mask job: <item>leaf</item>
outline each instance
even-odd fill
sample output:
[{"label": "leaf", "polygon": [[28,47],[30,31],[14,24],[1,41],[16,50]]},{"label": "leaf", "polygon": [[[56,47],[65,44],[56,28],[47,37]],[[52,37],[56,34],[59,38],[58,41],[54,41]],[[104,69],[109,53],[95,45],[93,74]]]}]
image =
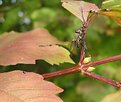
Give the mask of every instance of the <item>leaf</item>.
[{"label": "leaf", "polygon": [[0,100],[2,100],[2,102],[64,102],[58,97],[54,95],[57,94],[63,91],[63,90],[52,83],[47,81],[43,80],[43,77],[41,75],[30,72],[26,72],[25,74],[21,71],[11,71],[13,72],[1,73],[0,76]]},{"label": "leaf", "polygon": [[[95,11],[95,12],[99,11],[99,8],[94,4],[82,1],[76,0],[61,0],[61,2],[63,2],[62,6],[73,14],[77,17],[83,22],[84,22],[85,19],[85,22],[88,18],[89,12],[91,11]],[[83,19],[84,16],[84,20]]]},{"label": "leaf", "polygon": [[[58,44],[62,42],[60,42],[55,38],[48,33],[49,32],[43,29],[37,29],[28,32],[20,33],[15,32],[5,33],[0,36],[0,65],[4,65],[5,66],[10,65],[14,65],[19,63],[30,64],[35,64],[35,60],[43,59],[44,60],[53,65],[53,64],[57,64],[65,62],[74,63],[69,56],[70,53],[64,48],[60,46],[54,44]],[[53,46],[48,46],[51,45]]]},{"label": "leaf", "polygon": [[121,26],[121,18],[112,17],[112,18],[115,22]]},{"label": "leaf", "polygon": [[121,6],[121,0],[105,0],[102,4],[102,8],[105,9],[107,9],[117,7]]},{"label": "leaf", "polygon": [[104,99],[103,98],[101,102],[121,102],[121,91],[118,91],[118,92],[111,94],[107,95]]},{"label": "leaf", "polygon": [[102,5],[102,10],[98,13],[109,17],[112,19],[121,26],[121,0],[107,0],[103,2]]}]

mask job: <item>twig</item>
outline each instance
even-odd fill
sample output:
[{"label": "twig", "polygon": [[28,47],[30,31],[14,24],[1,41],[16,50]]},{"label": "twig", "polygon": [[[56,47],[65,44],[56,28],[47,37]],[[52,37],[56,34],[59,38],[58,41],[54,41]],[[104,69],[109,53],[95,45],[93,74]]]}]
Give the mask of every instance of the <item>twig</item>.
[{"label": "twig", "polygon": [[103,64],[116,61],[121,60],[121,55],[116,55],[118,56],[115,56],[103,59],[92,62],[91,62],[87,64],[85,64],[85,68],[83,68],[83,70],[87,70],[89,66],[90,67],[93,66],[91,67],[96,66],[102,64]]},{"label": "twig", "polygon": [[86,41],[86,35],[88,28],[89,25],[91,21],[96,15],[97,14],[92,14],[86,22],[85,23],[85,19],[82,26],[83,36],[83,40],[82,38],[83,43],[81,47],[80,58],[80,64],[83,64],[83,61],[85,57],[85,53]]},{"label": "twig", "polygon": [[43,74],[42,76],[46,79],[46,78],[50,78],[57,77],[69,74],[77,72],[81,72],[82,73],[86,76],[96,79],[111,85],[117,87],[117,88],[121,88],[121,82],[117,82],[113,80],[108,79],[98,75],[92,73],[87,71],[88,68],[92,66],[96,66],[102,64],[111,62],[119,60],[121,60],[121,55],[119,55],[103,59],[88,63],[89,64],[84,64],[83,61],[85,57],[85,53],[86,39],[86,35],[88,27],[89,24],[92,19],[95,15],[93,15],[87,20],[86,24],[84,21],[82,28],[83,32],[83,37],[82,41],[83,39],[83,43],[82,45],[84,46],[81,46],[80,59],[80,61],[78,65],[74,67],[58,71],[50,73]]},{"label": "twig", "polygon": [[42,75],[45,79],[48,78],[52,78],[61,76],[66,75],[77,72],[81,71],[80,70],[80,66],[79,65],[71,68],[70,68],[58,71],[44,74]]},{"label": "twig", "polygon": [[83,74],[87,76],[98,80],[106,83],[116,87],[119,88],[121,88],[121,83],[119,82],[117,82],[113,80],[108,79],[98,75],[85,71]]},{"label": "twig", "polygon": [[83,30],[82,34],[83,38],[82,36],[82,42],[80,54],[80,63],[83,64],[83,61],[85,57],[85,53],[86,41],[86,34],[87,32],[88,24],[84,23],[82,27],[82,32]]},{"label": "twig", "polygon": [[81,64],[74,67],[58,71],[50,73],[47,73],[42,75],[45,79],[50,78],[58,77],[61,76],[71,74],[77,72],[81,72],[85,75],[92,78],[96,79],[109,84],[118,88],[121,88],[121,83],[119,82],[114,81],[103,77],[92,73],[86,71],[85,69],[87,69],[91,66],[96,66],[101,64],[108,63],[114,61],[121,60],[121,55],[116,55],[118,56],[112,56],[114,57],[107,58],[92,62],[88,64],[82,64],[81,66]]}]

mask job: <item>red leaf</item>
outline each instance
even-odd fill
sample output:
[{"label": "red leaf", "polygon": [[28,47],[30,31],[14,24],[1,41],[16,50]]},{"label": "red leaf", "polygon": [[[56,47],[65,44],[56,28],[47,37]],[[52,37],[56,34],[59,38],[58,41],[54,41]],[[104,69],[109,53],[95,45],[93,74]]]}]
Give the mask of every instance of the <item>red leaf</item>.
[{"label": "red leaf", "polygon": [[[14,32],[6,33],[0,36],[0,65],[5,65],[3,66],[10,65],[14,65],[18,63],[33,64],[35,64],[35,60],[42,59],[50,63],[51,64],[57,64],[65,62],[68,62],[73,63],[73,62],[69,56],[70,53],[65,49],[64,48],[54,44],[56,44],[62,43],[59,41],[48,33],[49,32],[43,29],[37,29],[32,31],[21,33]],[[49,46],[51,44],[54,46]]]},{"label": "red leaf", "polygon": [[44,80],[43,81],[43,77],[40,75],[30,72],[31,73],[27,72],[25,74],[21,71],[12,71],[14,72],[2,73],[0,75],[0,100],[2,100],[2,102],[62,102],[62,100],[58,97],[54,95],[57,94],[63,91],[63,90],[52,83]]},{"label": "red leaf", "polygon": [[61,5],[65,8],[80,19],[83,23],[84,22],[83,20],[83,16],[85,21],[86,21],[88,17],[90,11],[95,11],[95,12],[99,11],[99,8],[94,4],[82,1],[78,0],[60,0],[64,3]]}]

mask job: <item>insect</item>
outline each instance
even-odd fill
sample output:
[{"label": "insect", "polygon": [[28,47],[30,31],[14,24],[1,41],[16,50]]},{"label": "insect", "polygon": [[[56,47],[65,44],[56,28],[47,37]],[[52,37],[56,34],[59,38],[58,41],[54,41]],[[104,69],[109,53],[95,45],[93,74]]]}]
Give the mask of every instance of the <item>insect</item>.
[{"label": "insect", "polygon": [[75,38],[72,40],[73,48],[73,46],[79,48],[79,47],[84,48],[84,50],[86,49],[85,36],[85,32],[87,27],[86,26],[86,22],[88,19],[90,15],[88,14],[91,13],[95,13],[100,10],[99,9],[95,4],[88,3],[80,0],[61,0],[62,4],[62,6],[73,14],[82,21],[83,24],[81,29],[80,29],[75,32],[76,34]]},{"label": "insect", "polygon": [[77,47],[78,49],[82,43],[82,37],[83,39],[82,32],[79,28],[79,30],[76,30],[75,33],[76,34],[75,37],[72,41],[73,46]]},{"label": "insect", "polygon": [[72,41],[73,46],[76,46],[74,47],[79,48],[81,45],[81,49],[83,47],[85,50],[86,48],[86,46],[84,37],[85,33],[85,29],[88,28],[86,26],[86,22],[84,18],[83,11],[82,9],[81,11],[83,22],[81,29],[75,31],[76,36],[75,37]]},{"label": "insect", "polygon": [[86,46],[84,40],[84,31],[86,31],[82,28],[80,29],[75,31],[75,37],[72,41],[73,48],[74,47],[79,48],[80,47],[84,47],[85,50],[86,48]]}]

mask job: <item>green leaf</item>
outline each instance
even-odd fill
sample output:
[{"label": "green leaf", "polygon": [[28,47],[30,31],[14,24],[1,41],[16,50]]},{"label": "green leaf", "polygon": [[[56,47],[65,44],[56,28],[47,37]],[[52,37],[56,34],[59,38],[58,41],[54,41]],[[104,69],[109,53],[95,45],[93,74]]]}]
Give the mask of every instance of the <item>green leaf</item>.
[{"label": "green leaf", "polygon": [[118,91],[118,92],[111,94],[107,95],[101,102],[121,102],[121,91]]},{"label": "green leaf", "polygon": [[117,7],[121,6],[121,0],[105,0],[102,4],[102,8],[105,9],[114,8],[112,7]]},{"label": "green leaf", "polygon": [[107,16],[111,18],[112,19],[121,26],[121,0],[107,0],[103,2],[102,5],[102,9],[103,10],[99,11],[99,14]]}]

